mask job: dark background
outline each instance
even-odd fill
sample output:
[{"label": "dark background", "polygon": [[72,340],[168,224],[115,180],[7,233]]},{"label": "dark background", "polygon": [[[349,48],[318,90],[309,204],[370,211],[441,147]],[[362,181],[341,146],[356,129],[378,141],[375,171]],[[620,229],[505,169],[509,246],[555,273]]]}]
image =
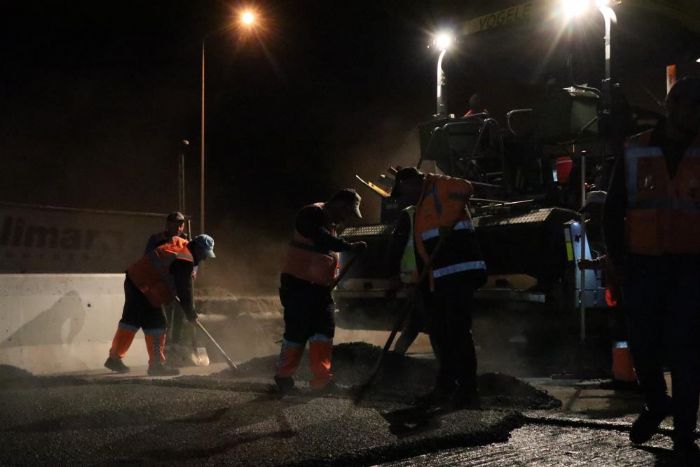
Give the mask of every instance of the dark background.
[{"label": "dark background", "polygon": [[[200,58],[202,40],[206,36],[207,68],[207,213],[206,230],[217,238],[218,267],[212,266],[211,282],[239,291],[274,289],[277,265],[296,210],[303,204],[324,199],[342,186],[354,186],[364,195],[366,216],[375,220],[379,206],[375,196],[353,182],[356,172],[371,179],[391,164],[409,164],[418,160],[415,126],[435,112],[435,50],[427,48],[432,31],[521,2],[507,1],[398,1],[382,0],[347,2],[304,0],[259,1],[254,5],[263,16],[261,26],[254,36],[229,27],[240,3],[209,0],[157,0],[110,2],[3,2],[0,106],[0,201],[128,211],[166,212],[177,208],[177,155],[186,151],[188,210],[198,233],[199,175]],[[499,119],[507,109],[529,106],[546,80],[565,86],[574,81],[598,86],[603,74],[603,18],[595,12],[574,27],[562,31],[556,21],[541,19],[526,27],[508,27],[463,38],[445,60],[449,112],[462,114],[470,94],[479,90],[491,112]],[[682,72],[696,72],[700,7],[695,0],[672,1],[631,0],[616,8],[620,22],[613,30],[613,69],[633,103],[658,111],[665,92],[665,64],[680,63]]]}]

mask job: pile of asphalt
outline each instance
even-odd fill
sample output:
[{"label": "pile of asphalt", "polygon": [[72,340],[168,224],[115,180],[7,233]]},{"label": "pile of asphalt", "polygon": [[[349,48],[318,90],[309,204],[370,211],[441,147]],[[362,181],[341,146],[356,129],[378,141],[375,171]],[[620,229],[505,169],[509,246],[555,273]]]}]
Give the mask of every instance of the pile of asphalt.
[{"label": "pile of asphalt", "polygon": [[36,376],[26,370],[10,365],[0,365],[0,388],[6,389],[23,388],[36,388],[86,384],[88,382],[78,377],[70,376]]},{"label": "pile of asphalt", "polygon": [[[437,363],[434,359],[416,358],[390,352],[385,356],[381,369],[372,385],[373,397],[406,399],[414,397],[430,390],[435,380],[437,369]],[[523,409],[550,409],[559,407],[561,402],[548,394],[515,377],[498,373],[486,373],[478,376],[478,385],[482,404],[490,407]],[[334,345],[332,370],[337,384],[347,387],[355,387],[362,386],[370,376],[382,351],[380,347],[362,342],[354,342]],[[271,380],[274,374],[277,355],[251,359],[239,366],[239,371],[234,373],[227,369],[212,377],[217,378],[246,377],[267,378]],[[308,381],[312,377],[308,361],[308,351],[305,355],[294,378],[298,382]]]}]

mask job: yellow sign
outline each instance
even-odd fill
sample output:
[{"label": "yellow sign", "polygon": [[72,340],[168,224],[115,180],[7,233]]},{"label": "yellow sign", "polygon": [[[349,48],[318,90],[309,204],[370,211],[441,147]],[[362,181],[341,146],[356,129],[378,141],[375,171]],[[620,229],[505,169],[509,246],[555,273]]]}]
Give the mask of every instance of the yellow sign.
[{"label": "yellow sign", "polygon": [[536,9],[535,1],[534,0],[505,9],[486,15],[465,22],[462,28],[462,33],[466,35],[475,33],[504,26],[531,20]]}]

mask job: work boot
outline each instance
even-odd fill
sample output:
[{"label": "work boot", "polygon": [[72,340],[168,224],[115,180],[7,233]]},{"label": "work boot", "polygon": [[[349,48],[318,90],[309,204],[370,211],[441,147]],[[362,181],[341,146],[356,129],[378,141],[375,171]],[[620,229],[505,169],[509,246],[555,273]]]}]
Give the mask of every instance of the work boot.
[{"label": "work boot", "polygon": [[295,388],[295,383],[292,377],[287,377],[275,376],[274,379],[277,386],[279,392],[284,395],[292,393],[297,391],[296,386]]},{"label": "work boot", "polygon": [[629,437],[632,444],[641,444],[647,442],[657,431],[660,424],[671,412],[671,399],[667,396],[665,400],[656,410],[652,411],[646,406],[637,418],[632,424]]},{"label": "work boot", "polygon": [[449,406],[452,410],[477,410],[481,408],[480,400],[478,392],[474,390],[465,390],[459,389],[450,397]]},{"label": "work boot", "polygon": [[105,367],[115,372],[120,373],[128,373],[130,370],[130,368],[124,364],[122,360],[119,358],[112,357],[108,357],[104,364]]},{"label": "work boot", "polygon": [[154,363],[149,366],[147,373],[150,376],[173,376],[181,374],[178,369],[170,367],[162,363]]},{"label": "work boot", "polygon": [[449,388],[438,386],[426,394],[418,397],[414,400],[414,405],[421,407],[440,406],[448,403],[453,393],[455,392],[453,387]]}]

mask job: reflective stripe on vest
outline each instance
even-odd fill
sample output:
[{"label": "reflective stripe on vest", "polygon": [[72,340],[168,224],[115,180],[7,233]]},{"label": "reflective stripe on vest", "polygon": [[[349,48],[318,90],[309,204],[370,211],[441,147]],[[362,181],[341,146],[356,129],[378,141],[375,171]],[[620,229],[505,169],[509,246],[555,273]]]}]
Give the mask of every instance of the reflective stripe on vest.
[{"label": "reflective stripe on vest", "polygon": [[[474,231],[473,223],[469,220],[462,220],[454,226],[453,230],[465,230]],[[421,238],[424,240],[428,240],[434,238],[439,237],[440,233],[440,228],[435,228],[421,233]]]},{"label": "reflective stripe on vest", "polygon": [[481,270],[485,270],[486,266],[485,261],[472,261],[468,262],[465,262],[452,265],[433,270],[433,277],[438,278],[457,273],[466,271]]},{"label": "reflective stripe on vest", "polygon": [[[337,273],[338,257],[337,253],[320,249],[312,240],[303,236],[295,230],[293,235],[293,239],[289,244],[286,260],[282,269],[282,273],[288,274],[305,281],[315,284],[327,286],[331,286]],[[316,203],[312,206],[323,208],[323,203]],[[331,229],[331,233],[335,236],[335,231]]]},{"label": "reflective stripe on vest", "polygon": [[692,146],[684,153],[673,179],[669,175],[665,157],[661,148],[648,145],[651,132],[645,132],[631,139],[625,151],[625,174],[627,201],[626,225],[627,245],[630,252],[645,255],[678,254],[700,254],[700,148]]},{"label": "reflective stripe on vest", "polygon": [[[432,290],[434,284],[434,279],[457,272],[484,269],[484,264],[467,207],[467,200],[473,190],[472,186],[467,180],[434,174],[426,174],[421,198],[417,204],[414,225],[414,238],[416,250],[427,265],[430,260],[429,248],[435,248],[440,241],[444,242],[443,250],[433,259],[428,276]],[[454,234],[444,240],[438,240],[440,228],[456,228],[461,234]],[[435,274],[438,270],[443,272]]]},{"label": "reflective stripe on vest", "polygon": [[170,303],[176,296],[176,289],[173,277],[169,269],[174,261],[179,260],[194,262],[193,257],[187,246],[188,241],[179,237],[172,237],[168,242],[157,247],[127,269],[127,275],[132,282],[146,297],[152,306],[157,307]]}]

